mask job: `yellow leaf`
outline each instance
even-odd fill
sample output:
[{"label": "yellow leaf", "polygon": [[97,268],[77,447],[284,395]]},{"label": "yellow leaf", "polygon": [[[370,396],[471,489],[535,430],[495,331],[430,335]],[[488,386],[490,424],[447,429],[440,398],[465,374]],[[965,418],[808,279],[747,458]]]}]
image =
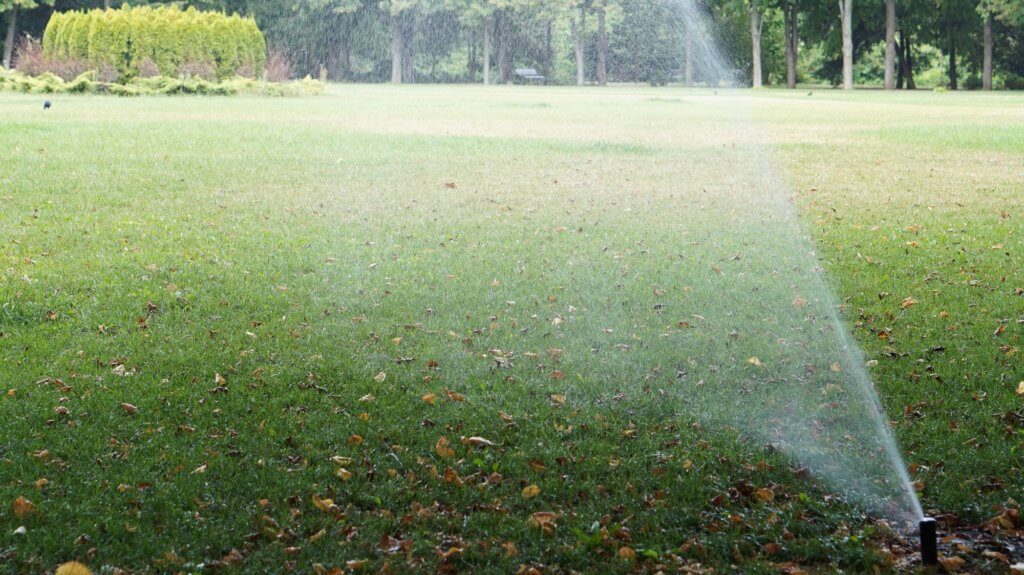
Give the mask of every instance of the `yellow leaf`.
[{"label": "yellow leaf", "polygon": [[763,366],[763,362],[757,357],[752,357],[748,359],[748,363],[756,367],[761,367]]},{"label": "yellow leaf", "polygon": [[374,377],[374,381],[378,383],[382,383],[386,380],[387,376],[388,375],[384,372],[380,372]]},{"label": "yellow leaf", "polygon": [[1024,381],[1021,381],[1018,385],[1016,392],[1019,396],[1024,396]]},{"label": "yellow leaf", "polygon": [[352,479],[353,473],[344,468],[339,468],[336,472],[336,476],[340,478],[340,479],[344,481],[348,481]]},{"label": "yellow leaf", "polygon": [[92,575],[91,569],[80,563],[72,561],[63,564],[58,567],[55,572],[55,575]]},{"label": "yellow leaf", "polygon": [[527,499],[531,499],[538,496],[542,490],[536,484],[525,487],[522,491],[523,498]]},{"label": "yellow leaf", "polygon": [[436,394],[432,393],[428,393],[422,396],[421,400],[429,405],[434,406],[436,402]]},{"label": "yellow leaf", "polygon": [[771,490],[766,488],[762,488],[755,491],[755,495],[757,498],[759,500],[766,503],[774,500],[774,492]]},{"label": "yellow leaf", "polygon": [[907,309],[917,304],[917,300],[912,297],[907,297],[901,304],[901,309]]},{"label": "yellow leaf", "polygon": [[331,512],[335,505],[332,499],[321,498],[317,495],[315,493],[312,497],[312,502],[314,506],[319,510],[327,513]]},{"label": "yellow leaf", "polygon": [[12,504],[14,516],[18,518],[23,518],[31,514],[36,512],[36,508],[34,504],[22,496],[19,496]]},{"label": "yellow leaf", "polygon": [[215,384],[220,387],[226,386],[227,382],[225,378],[219,373],[215,373]]},{"label": "yellow leaf", "polygon": [[618,554],[621,559],[627,560],[631,561],[636,559],[637,556],[635,551],[631,548],[627,546],[624,546],[619,549]]},{"label": "yellow leaf", "polygon": [[358,402],[364,403],[374,402],[375,398],[372,394],[367,394],[360,398]]}]

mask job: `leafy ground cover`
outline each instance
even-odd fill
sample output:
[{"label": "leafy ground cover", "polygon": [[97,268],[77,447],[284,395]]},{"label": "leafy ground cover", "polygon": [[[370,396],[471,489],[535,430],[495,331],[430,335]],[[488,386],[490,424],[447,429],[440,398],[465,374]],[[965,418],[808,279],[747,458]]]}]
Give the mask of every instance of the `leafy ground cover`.
[{"label": "leafy ground cover", "polygon": [[984,539],[944,545],[948,566],[1002,573],[1021,558],[1018,505],[1022,491],[1024,278],[1021,255],[1023,99],[1014,95],[721,93],[707,91],[345,86],[314,99],[56,97],[49,111],[33,95],[0,95],[0,143],[9,153],[0,176],[0,426],[0,564],[6,572],[41,572],[69,560],[131,572],[272,571],[612,572],[702,570],[758,572],[912,570],[900,535],[739,425],[708,416],[707,383],[717,373],[748,380],[785,359],[731,344],[795,330],[763,325],[754,311],[766,299],[805,304],[773,281],[780,262],[760,264],[759,256],[789,254],[792,231],[771,228],[755,186],[759,155],[735,149],[736,135],[756,126],[834,285],[851,331],[865,349],[880,395],[927,510],[941,515],[946,526]]}]

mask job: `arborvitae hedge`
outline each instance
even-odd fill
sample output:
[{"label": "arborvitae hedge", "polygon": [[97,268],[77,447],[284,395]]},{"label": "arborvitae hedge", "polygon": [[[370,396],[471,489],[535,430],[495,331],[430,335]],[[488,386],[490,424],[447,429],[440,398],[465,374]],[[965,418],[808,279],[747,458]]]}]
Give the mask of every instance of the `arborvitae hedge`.
[{"label": "arborvitae hedge", "polygon": [[264,37],[253,19],[233,15],[167,6],[163,7],[142,7],[57,13],[52,16],[43,36],[43,51],[48,57],[86,61],[101,71],[115,71],[124,82],[140,74],[150,75],[154,72],[170,77],[199,76],[223,79],[235,76],[260,77],[263,73],[266,61],[266,46]]}]

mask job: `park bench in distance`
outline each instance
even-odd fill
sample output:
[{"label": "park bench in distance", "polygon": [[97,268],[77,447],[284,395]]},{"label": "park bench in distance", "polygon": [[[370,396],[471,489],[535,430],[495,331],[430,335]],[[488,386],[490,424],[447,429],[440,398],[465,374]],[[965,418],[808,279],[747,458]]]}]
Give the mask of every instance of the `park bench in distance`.
[{"label": "park bench in distance", "polygon": [[515,76],[522,81],[529,82],[546,83],[546,76],[540,75],[536,69],[529,68],[515,69]]}]

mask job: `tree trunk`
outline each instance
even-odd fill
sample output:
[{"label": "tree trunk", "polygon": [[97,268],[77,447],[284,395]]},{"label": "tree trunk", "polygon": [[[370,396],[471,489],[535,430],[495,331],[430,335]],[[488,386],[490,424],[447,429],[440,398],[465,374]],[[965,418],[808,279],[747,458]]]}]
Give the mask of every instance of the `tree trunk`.
[{"label": "tree trunk", "polygon": [[786,45],[787,77],[787,87],[795,90],[797,82],[797,70],[799,43],[799,36],[798,32],[799,24],[798,20],[799,10],[796,0],[786,0],[783,4],[785,37]]},{"label": "tree trunk", "polygon": [[912,51],[912,38],[907,35],[905,42],[905,49],[906,53],[905,57],[906,65],[906,86],[907,90],[916,90],[916,84],[914,78],[914,63]]},{"label": "tree trunk", "polygon": [[852,17],[852,0],[839,0],[842,29],[843,83],[843,88],[851,91],[854,87],[854,80],[853,67],[854,63],[853,46]]},{"label": "tree trunk", "polygon": [[483,34],[483,81],[484,85],[490,85],[491,56],[491,31],[493,23],[489,17],[484,21]]},{"label": "tree trunk", "polygon": [[761,88],[763,85],[762,66],[761,41],[763,26],[763,14],[760,10],[756,2],[754,2],[749,10],[750,14],[752,49],[753,74],[752,83],[753,88]]},{"label": "tree trunk", "polygon": [[951,33],[949,45],[949,90],[958,90],[957,49],[955,36]]},{"label": "tree trunk", "polygon": [[984,49],[983,72],[983,90],[990,91],[993,89],[993,59],[994,47],[993,32],[994,16],[990,11],[985,16],[984,35]]},{"label": "tree trunk", "polygon": [[402,44],[402,81],[405,83],[415,83],[414,68],[414,48],[415,24],[414,20],[410,19],[403,25]]},{"label": "tree trunk", "polygon": [[16,33],[18,9],[17,4],[9,10],[8,27],[6,32],[3,55],[3,67],[7,69],[11,68],[14,46],[16,39]]},{"label": "tree trunk", "polygon": [[694,46],[693,37],[692,22],[687,22],[686,24],[684,40],[685,44],[685,66],[684,79],[686,87],[692,87],[694,84],[694,63],[693,52]]},{"label": "tree trunk", "polygon": [[499,13],[498,26],[499,45],[498,50],[498,65],[501,83],[508,84],[512,82],[512,78],[513,64],[511,52],[511,28],[508,14],[504,10]]},{"label": "tree trunk", "polygon": [[608,42],[605,7],[602,5],[598,7],[598,24],[597,47],[597,64],[596,77],[598,85],[603,86],[607,86],[607,66]]},{"label": "tree trunk", "polygon": [[885,67],[885,90],[894,90],[896,86],[895,78],[896,56],[896,0],[886,0],[886,44]]},{"label": "tree trunk", "polygon": [[585,84],[585,51],[586,11],[585,5],[580,7],[579,19],[572,18],[571,23],[575,54],[576,66],[576,82],[579,87]]},{"label": "tree trunk", "polygon": [[896,44],[897,62],[898,66],[897,66],[896,89],[901,90],[904,88],[905,79],[906,61],[904,55],[904,49],[901,41],[897,41]]},{"label": "tree trunk", "polygon": [[390,18],[391,38],[392,67],[391,74],[391,83],[396,84],[401,84],[403,77],[403,63],[402,59],[403,53],[403,43],[401,27],[397,16],[392,14]]}]

